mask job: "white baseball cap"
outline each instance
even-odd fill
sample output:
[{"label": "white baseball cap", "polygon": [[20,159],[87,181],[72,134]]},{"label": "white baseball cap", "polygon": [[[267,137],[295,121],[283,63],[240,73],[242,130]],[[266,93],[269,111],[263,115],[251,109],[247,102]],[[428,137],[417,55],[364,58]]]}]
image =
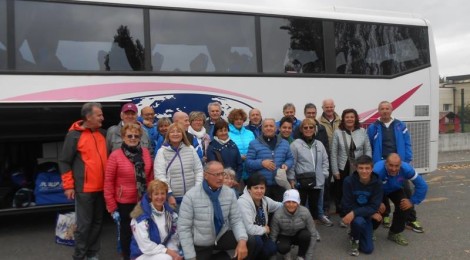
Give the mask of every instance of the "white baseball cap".
[{"label": "white baseball cap", "polygon": [[299,192],[295,189],[288,189],[290,190],[286,190],[283,196],[283,203],[287,202],[288,201],[292,201],[297,203],[300,204],[300,197]]}]

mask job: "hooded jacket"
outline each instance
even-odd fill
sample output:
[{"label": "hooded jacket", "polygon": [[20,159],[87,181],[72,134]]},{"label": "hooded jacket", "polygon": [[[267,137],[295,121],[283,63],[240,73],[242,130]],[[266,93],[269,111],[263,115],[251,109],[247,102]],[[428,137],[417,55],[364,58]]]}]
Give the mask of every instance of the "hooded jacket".
[{"label": "hooded jacket", "polygon": [[154,164],[154,178],[166,182],[169,186],[169,192],[177,198],[182,196],[189,190],[196,185],[202,183],[203,173],[202,165],[198,154],[192,146],[188,146],[181,142],[176,152],[169,144],[164,144],[157,153]]},{"label": "hooded jacket", "polygon": [[178,216],[166,202],[164,205],[165,225],[167,236],[165,237],[161,237],[158,227],[152,217],[152,206],[148,195],[144,194],[140,203],[136,205],[135,209],[131,213],[132,220],[131,224],[134,234],[132,238],[130,247],[131,253],[130,255],[132,259],[135,259],[143,254],[150,256],[152,255],[165,254],[167,248],[177,251],[178,243],[178,237],[176,232],[177,224],[176,224]]},{"label": "hooded jacket", "polygon": [[107,154],[105,132],[103,129],[93,130],[82,127],[84,121],[80,120],[72,124],[65,138],[62,152],[59,157],[59,168],[61,172],[61,176],[64,190],[73,189],[78,192],[96,192],[103,191],[104,176],[107,160]]},{"label": "hooded jacket", "polygon": [[250,142],[255,139],[255,137],[253,133],[249,130],[242,126],[240,129],[235,128],[234,124],[229,124],[229,133],[228,133],[230,138],[237,146],[239,150],[241,155],[246,155]]},{"label": "hooded jacket", "polygon": [[383,191],[381,182],[379,177],[376,173],[372,172],[370,181],[366,184],[361,183],[358,172],[356,170],[352,175],[345,178],[343,185],[343,196],[341,201],[342,209],[341,216],[346,216],[350,211],[354,211],[354,216],[369,217],[377,213],[383,198]]},{"label": "hooded jacket", "polygon": [[[264,235],[266,231],[265,227],[254,224],[256,219],[257,211],[254,201],[246,187],[245,188],[243,194],[238,200],[238,206],[248,235],[255,235],[259,236]],[[273,213],[284,205],[280,202],[275,201],[268,197],[264,196],[261,201],[264,213],[266,217],[266,221],[268,222],[269,213]]]},{"label": "hooded jacket", "polygon": [[235,171],[236,175],[236,180],[239,181],[242,176],[243,170],[243,162],[238,148],[236,144],[231,140],[224,144],[219,143],[217,140],[212,140],[209,145],[207,149],[207,162],[214,161],[219,161],[216,153],[220,153],[222,161],[224,168],[231,167]]},{"label": "hooded jacket", "polygon": [[307,174],[305,173],[315,174],[316,183],[316,187],[323,187],[326,179],[329,174],[328,168],[329,170],[328,156],[326,151],[322,143],[316,139],[310,147],[303,139],[296,139],[290,146],[294,159],[294,166],[288,170],[288,180],[295,180],[298,174]]}]

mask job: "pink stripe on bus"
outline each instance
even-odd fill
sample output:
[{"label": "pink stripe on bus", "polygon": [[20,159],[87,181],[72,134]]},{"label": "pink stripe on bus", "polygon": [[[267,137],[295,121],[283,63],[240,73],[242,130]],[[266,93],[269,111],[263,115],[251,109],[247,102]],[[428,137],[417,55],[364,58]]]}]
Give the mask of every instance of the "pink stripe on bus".
[{"label": "pink stripe on bus", "polygon": [[235,96],[251,100],[257,102],[261,102],[261,101],[252,97],[235,92],[209,87],[185,84],[169,83],[136,82],[135,82],[130,83],[117,83],[107,84],[91,85],[52,90],[29,94],[21,95],[5,99],[2,100],[7,101],[43,101],[41,100],[54,101],[59,100],[64,101],[71,100],[78,101],[82,100],[84,101],[95,100],[123,94],[134,95],[133,93],[152,91],[189,91],[208,92]]}]

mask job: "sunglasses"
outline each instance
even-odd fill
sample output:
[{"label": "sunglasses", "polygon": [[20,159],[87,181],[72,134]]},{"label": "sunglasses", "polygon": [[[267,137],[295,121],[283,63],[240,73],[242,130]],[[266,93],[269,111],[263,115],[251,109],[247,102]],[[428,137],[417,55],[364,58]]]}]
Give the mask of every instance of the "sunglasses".
[{"label": "sunglasses", "polygon": [[304,126],[303,129],[306,130],[311,129],[309,130],[314,129],[314,126]]},{"label": "sunglasses", "polygon": [[140,139],[140,135],[136,135],[130,134],[125,136],[129,139]]}]

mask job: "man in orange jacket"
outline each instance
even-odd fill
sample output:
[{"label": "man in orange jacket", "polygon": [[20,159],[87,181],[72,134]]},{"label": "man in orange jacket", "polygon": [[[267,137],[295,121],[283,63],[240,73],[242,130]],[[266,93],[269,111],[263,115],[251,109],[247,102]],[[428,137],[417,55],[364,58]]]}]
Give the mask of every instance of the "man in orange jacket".
[{"label": "man in orange jacket", "polygon": [[73,255],[74,260],[83,259],[94,260],[98,259],[98,253],[100,249],[100,237],[103,219],[104,208],[103,186],[107,157],[106,138],[105,140],[106,133],[101,127],[104,119],[100,103],[87,103],[82,106],[81,113],[82,119],[72,124],[65,138],[62,152],[59,159],[59,166],[66,197],[71,200],[75,199],[75,205],[77,224],[77,228],[74,234],[75,238],[75,251]]}]

